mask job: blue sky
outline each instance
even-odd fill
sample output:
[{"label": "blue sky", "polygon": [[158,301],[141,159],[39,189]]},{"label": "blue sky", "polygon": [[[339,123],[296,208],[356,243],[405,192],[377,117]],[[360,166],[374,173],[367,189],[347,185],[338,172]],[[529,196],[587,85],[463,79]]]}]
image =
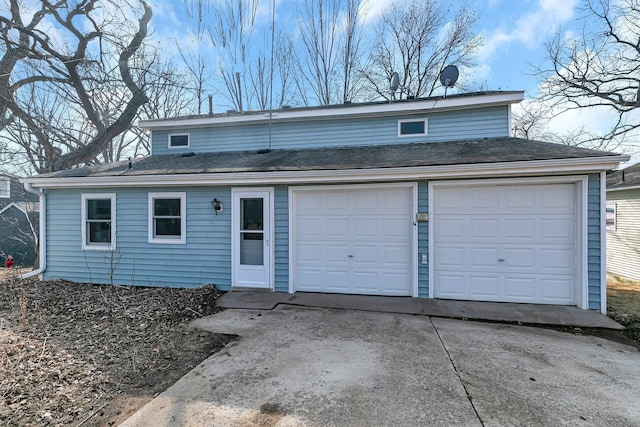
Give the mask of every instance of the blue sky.
[{"label": "blue sky", "polygon": [[478,30],[483,34],[484,44],[478,55],[478,77],[486,80],[489,89],[514,90],[523,90],[535,94],[538,82],[537,77],[532,75],[533,71],[532,65],[541,65],[545,60],[545,43],[551,40],[558,31],[574,31],[577,27],[575,19],[578,14],[579,1],[575,0],[474,0],[464,2],[479,12]]},{"label": "blue sky", "polygon": [[[483,35],[484,45],[478,53],[477,60],[478,66],[468,78],[477,83],[486,83],[486,88],[494,90],[523,90],[534,93],[537,82],[528,63],[539,65],[544,60],[544,43],[550,40],[557,31],[566,26],[572,27],[579,1],[574,0],[460,0],[451,2],[454,9],[463,6],[477,11],[479,19],[475,30]],[[185,2],[176,0],[151,0],[154,11],[154,24],[157,38],[180,38],[184,41],[184,28],[180,24],[180,16]],[[277,0],[277,19],[293,21],[291,27],[295,27],[295,7],[303,7],[303,0]],[[368,0],[367,5],[366,25],[374,25],[383,10],[389,6],[393,0]],[[263,0],[260,7],[265,10],[261,17],[264,24],[268,24],[270,0]],[[401,2],[411,0],[395,0]]]}]

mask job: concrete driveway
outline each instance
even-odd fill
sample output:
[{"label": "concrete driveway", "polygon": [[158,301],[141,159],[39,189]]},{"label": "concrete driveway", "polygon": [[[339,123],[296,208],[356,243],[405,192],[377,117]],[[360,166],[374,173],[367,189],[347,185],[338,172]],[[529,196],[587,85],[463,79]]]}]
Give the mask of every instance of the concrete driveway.
[{"label": "concrete driveway", "polygon": [[523,425],[640,426],[640,352],[633,347],[590,336],[579,336],[541,328],[465,321],[400,314],[317,308],[304,308],[282,305],[271,311],[228,310],[198,321],[196,326],[212,332],[236,334],[241,337],[222,351],[213,355],[126,421],[123,426],[404,426],[430,425],[485,426]]}]

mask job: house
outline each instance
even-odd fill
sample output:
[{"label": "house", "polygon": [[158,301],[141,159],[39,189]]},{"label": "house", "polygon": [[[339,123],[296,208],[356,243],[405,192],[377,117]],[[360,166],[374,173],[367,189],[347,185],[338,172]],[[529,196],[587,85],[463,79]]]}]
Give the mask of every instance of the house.
[{"label": "house", "polygon": [[184,287],[213,283],[223,290],[259,288],[277,292],[318,292],[568,305],[605,312],[604,225],[605,172],[628,158],[611,153],[510,137],[510,106],[523,100],[523,92],[487,92],[402,101],[283,109],[277,111],[217,114],[140,122],[140,126],[151,131],[152,154],[147,158],[39,175],[23,180],[28,190],[40,193],[43,213],[43,279],[63,278],[85,282]]},{"label": "house", "polygon": [[606,204],[606,252],[607,272],[634,280],[640,281],[640,162],[632,166],[607,174]]},{"label": "house", "polygon": [[0,264],[4,266],[4,261],[10,254],[17,265],[30,266],[34,264],[37,244],[37,235],[35,231],[38,224],[38,197],[26,191],[17,178],[7,175],[0,175]]}]

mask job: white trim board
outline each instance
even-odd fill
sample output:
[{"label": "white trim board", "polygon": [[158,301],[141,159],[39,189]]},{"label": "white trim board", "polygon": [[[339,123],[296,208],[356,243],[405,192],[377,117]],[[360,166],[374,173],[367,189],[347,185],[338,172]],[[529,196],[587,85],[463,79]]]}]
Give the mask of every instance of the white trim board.
[{"label": "white trim board", "polygon": [[281,110],[271,112],[265,111],[224,114],[186,118],[143,120],[139,121],[138,126],[144,129],[155,130],[168,130],[177,128],[186,129],[190,128],[232,126],[239,124],[262,123],[268,123],[270,119],[274,122],[329,120],[370,117],[395,116],[407,114],[416,114],[439,111],[456,110],[505,105],[521,102],[524,98],[524,91],[513,91],[465,96],[385,103],[340,105],[324,107]]},{"label": "white trim board", "polygon": [[629,156],[607,156],[572,159],[489,163],[452,165],[362,169],[250,172],[186,174],[100,176],[53,178],[34,177],[22,179],[22,182],[28,183],[37,188],[77,188],[140,187],[157,186],[168,187],[224,185],[249,185],[293,183],[297,184],[318,183],[351,183],[356,182],[475,178],[492,178],[516,176],[553,175],[596,173],[610,169],[627,160]]}]

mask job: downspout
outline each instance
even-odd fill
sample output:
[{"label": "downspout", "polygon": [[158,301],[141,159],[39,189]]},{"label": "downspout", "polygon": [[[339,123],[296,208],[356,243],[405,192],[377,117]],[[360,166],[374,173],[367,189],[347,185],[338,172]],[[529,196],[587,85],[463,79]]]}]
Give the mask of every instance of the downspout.
[{"label": "downspout", "polygon": [[34,189],[30,183],[26,182],[23,184],[26,191],[30,193],[38,195],[39,199],[39,236],[37,236],[37,242],[39,245],[39,266],[37,269],[25,274],[20,277],[24,279],[39,275],[45,271],[46,267],[46,218],[45,214],[46,210],[45,202],[46,200],[44,191],[42,189],[38,190]]}]

